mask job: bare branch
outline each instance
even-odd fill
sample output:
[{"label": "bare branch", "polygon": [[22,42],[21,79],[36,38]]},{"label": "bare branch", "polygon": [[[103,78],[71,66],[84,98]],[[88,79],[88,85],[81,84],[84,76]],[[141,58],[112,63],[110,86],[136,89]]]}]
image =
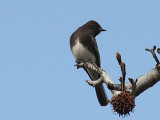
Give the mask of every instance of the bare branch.
[{"label": "bare branch", "polygon": [[103,83],[102,77],[98,78],[100,79],[94,81],[88,80],[85,81],[90,85],[94,87],[99,85]]},{"label": "bare branch", "polygon": [[135,98],[136,88],[136,84],[138,80],[137,78],[135,81],[131,78],[128,78],[132,86],[132,94]]},{"label": "bare branch", "polygon": [[121,82],[121,84],[115,84],[114,82],[108,74],[102,69],[96,66],[97,65],[93,63],[95,62],[89,62],[91,61],[84,63],[83,61],[79,60],[75,66],[77,66],[77,68],[85,68],[93,70],[97,72],[100,76],[101,77],[97,80],[93,81],[87,80],[86,82],[90,85],[94,87],[103,83],[105,83],[110,91],[112,92],[113,96],[114,96],[122,92],[122,89],[131,93],[132,93],[133,96],[136,97],[146,90],[154,85],[159,81],[160,81],[160,63],[155,53],[156,48],[154,45],[153,49],[146,49],[146,51],[150,51],[152,53],[153,57],[155,60],[157,64],[155,68],[150,71],[146,74],[139,77],[135,80],[134,80],[131,78],[129,78],[129,80],[130,82],[125,83],[125,79],[126,73],[125,64],[122,62],[121,57],[121,56],[118,52],[117,59],[119,64],[121,68],[122,73],[122,77],[120,78]]},{"label": "bare branch", "polygon": [[108,74],[102,69],[98,67],[92,62],[87,62],[85,63],[82,61],[79,62],[79,60],[75,61],[78,63],[74,66],[77,66],[78,68],[82,68],[82,67],[96,71],[101,77],[97,80],[91,81],[93,80],[86,80],[86,82],[90,85],[94,87],[103,83],[105,83],[109,90],[112,90],[110,91],[114,94],[118,94],[119,92],[117,91],[121,91],[121,85],[119,84],[115,84]]},{"label": "bare branch", "polygon": [[119,64],[121,68],[122,75],[123,76],[119,78],[121,79],[119,79],[121,83],[121,86],[122,92],[125,91],[125,78],[126,74],[125,63],[123,63],[121,59],[121,55],[117,52],[116,57]]},{"label": "bare branch", "polygon": [[95,63],[91,61],[86,62],[82,61],[79,59],[78,60],[77,58],[76,63],[78,63],[73,66],[77,66],[77,69],[82,68],[87,68],[95,71],[100,74],[101,74],[102,70],[101,68],[97,67]]},{"label": "bare branch", "polygon": [[[159,64],[159,61],[155,53],[156,47],[157,46],[153,46],[153,49],[149,49],[147,48],[144,50],[151,52],[157,64]],[[157,50],[158,50],[158,49],[157,48]]]},{"label": "bare branch", "polygon": [[136,85],[136,89],[135,96],[137,96],[143,92],[157,83],[160,79],[160,71],[158,67],[156,67],[153,69],[148,73],[142,76],[141,76],[138,78],[136,79],[138,80]]}]

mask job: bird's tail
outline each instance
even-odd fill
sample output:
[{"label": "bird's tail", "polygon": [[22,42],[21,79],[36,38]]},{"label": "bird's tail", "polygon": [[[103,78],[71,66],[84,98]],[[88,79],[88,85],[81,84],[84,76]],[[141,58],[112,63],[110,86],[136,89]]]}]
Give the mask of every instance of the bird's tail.
[{"label": "bird's tail", "polygon": [[[108,104],[108,100],[107,95],[104,88],[102,84],[100,85],[95,87],[95,91],[96,91],[97,98],[101,106],[106,106]],[[94,71],[93,70],[85,69],[84,67],[84,69],[87,73],[91,79],[92,80],[96,80],[101,77],[100,76],[100,75]]]},{"label": "bird's tail", "polygon": [[96,86],[95,89],[97,97],[98,100],[101,106],[106,106],[108,103],[108,99],[105,91],[103,85],[98,85],[100,86]]}]

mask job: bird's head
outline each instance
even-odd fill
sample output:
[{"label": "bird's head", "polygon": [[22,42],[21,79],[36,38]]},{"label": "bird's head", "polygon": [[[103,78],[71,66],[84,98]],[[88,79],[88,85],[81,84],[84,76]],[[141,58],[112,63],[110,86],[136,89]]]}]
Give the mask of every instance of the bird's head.
[{"label": "bird's head", "polygon": [[102,28],[99,24],[100,23],[95,22],[97,21],[92,20],[90,21],[89,21],[83,26],[85,26],[93,32],[91,33],[95,36],[97,36],[100,32],[105,31],[106,31],[106,30]]}]

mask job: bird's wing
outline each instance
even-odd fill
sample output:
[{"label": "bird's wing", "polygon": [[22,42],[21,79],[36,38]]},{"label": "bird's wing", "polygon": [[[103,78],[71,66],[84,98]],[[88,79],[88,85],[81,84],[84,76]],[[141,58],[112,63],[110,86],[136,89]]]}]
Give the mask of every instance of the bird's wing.
[{"label": "bird's wing", "polygon": [[92,61],[96,63],[95,64],[99,67],[100,67],[100,56],[97,44],[96,40],[93,35],[89,35],[85,36],[85,38],[80,38],[84,40],[80,42],[85,42],[82,44],[86,45],[87,49],[89,49],[89,51],[92,51],[95,55],[96,61]]},{"label": "bird's wing", "polygon": [[91,46],[94,48],[92,48],[94,51],[96,59],[96,63],[98,67],[100,67],[100,63],[101,65],[100,60],[100,56],[97,43],[95,37],[91,35]]}]

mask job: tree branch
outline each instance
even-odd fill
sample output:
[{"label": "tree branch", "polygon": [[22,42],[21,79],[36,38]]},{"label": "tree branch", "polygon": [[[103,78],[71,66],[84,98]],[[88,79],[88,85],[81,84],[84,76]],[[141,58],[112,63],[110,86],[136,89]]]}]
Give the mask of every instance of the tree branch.
[{"label": "tree branch", "polygon": [[121,68],[122,75],[123,76],[119,78],[121,79],[119,79],[121,83],[121,88],[123,93],[125,90],[125,80],[126,74],[125,63],[123,63],[121,59],[121,55],[117,52],[117,53],[116,57],[119,64]]},{"label": "tree branch", "polygon": [[138,80],[137,78],[135,81],[131,78],[128,78],[132,86],[132,94],[135,98],[136,91],[136,87],[137,85],[136,84]]},{"label": "tree branch", "polygon": [[[159,63],[159,61],[155,53],[156,47],[157,46],[153,46],[153,49],[149,49],[147,48],[144,50],[151,52],[153,56],[153,57],[158,65]],[[157,51],[158,53],[158,48]]]},{"label": "tree branch", "polygon": [[[125,64],[122,62],[120,54],[116,56],[119,64],[121,67],[122,75],[121,80],[122,84],[115,84],[114,82],[109,75],[105,71],[98,67],[92,62],[88,62],[84,63],[83,61],[76,62],[78,63],[74,66],[77,66],[77,68],[81,68],[82,67],[96,71],[100,76],[100,78],[99,79],[94,81],[88,80],[86,81],[89,85],[94,86],[94,87],[103,83],[105,83],[107,85],[108,89],[112,91],[113,96],[120,93],[122,89],[129,92],[135,97],[136,97],[149,88],[156,84],[160,79],[160,63],[155,53],[156,47],[155,45],[153,48],[154,49],[147,49],[146,47],[146,51],[150,51],[152,53],[153,57],[157,63],[155,68],[154,68],[146,74],[139,77],[135,80],[134,80],[131,78],[129,78],[129,80],[130,82],[125,83],[125,77],[126,73],[125,68]],[[159,51],[158,49],[157,52]]]}]

